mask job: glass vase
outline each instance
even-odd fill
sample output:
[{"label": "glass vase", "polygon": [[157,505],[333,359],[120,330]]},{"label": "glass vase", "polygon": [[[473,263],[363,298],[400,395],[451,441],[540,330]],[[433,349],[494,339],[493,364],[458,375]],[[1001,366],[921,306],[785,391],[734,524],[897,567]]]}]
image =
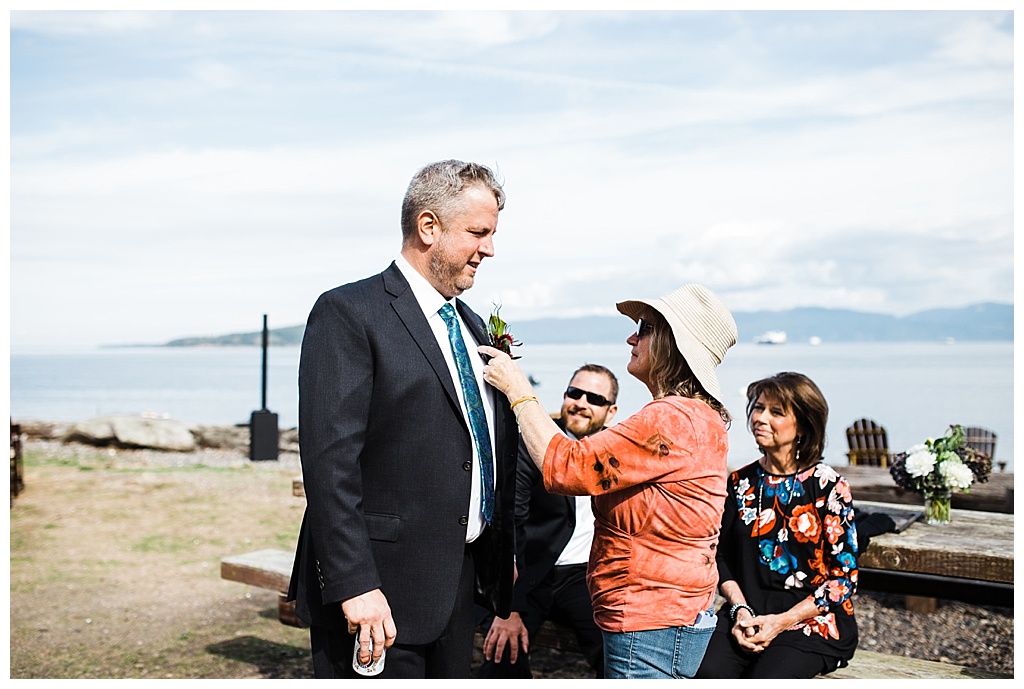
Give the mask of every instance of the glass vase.
[{"label": "glass vase", "polygon": [[951,497],[951,491],[948,489],[939,489],[927,490],[923,491],[926,522],[931,525],[942,525],[950,523],[951,515],[950,511]]}]

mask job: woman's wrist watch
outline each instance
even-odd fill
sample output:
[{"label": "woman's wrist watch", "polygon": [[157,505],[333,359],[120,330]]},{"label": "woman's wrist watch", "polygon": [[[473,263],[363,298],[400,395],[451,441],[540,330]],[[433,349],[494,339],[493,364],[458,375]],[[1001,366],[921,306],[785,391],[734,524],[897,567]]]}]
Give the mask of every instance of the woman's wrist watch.
[{"label": "woman's wrist watch", "polygon": [[748,611],[751,616],[757,616],[755,612],[750,606],[745,603],[738,603],[731,606],[729,613],[731,623],[735,626],[737,613],[740,609],[744,609]]}]

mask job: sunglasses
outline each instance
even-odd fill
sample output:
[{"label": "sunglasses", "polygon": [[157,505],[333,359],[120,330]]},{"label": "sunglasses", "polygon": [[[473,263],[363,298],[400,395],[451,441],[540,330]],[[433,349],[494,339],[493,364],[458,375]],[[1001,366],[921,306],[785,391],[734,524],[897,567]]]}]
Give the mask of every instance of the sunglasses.
[{"label": "sunglasses", "polygon": [[638,327],[636,333],[636,338],[640,339],[653,332],[654,328],[653,324],[643,319],[638,319]]},{"label": "sunglasses", "polygon": [[567,389],[564,394],[571,399],[578,400],[585,395],[588,403],[594,406],[604,407],[612,405],[613,402],[598,394],[570,386]]}]

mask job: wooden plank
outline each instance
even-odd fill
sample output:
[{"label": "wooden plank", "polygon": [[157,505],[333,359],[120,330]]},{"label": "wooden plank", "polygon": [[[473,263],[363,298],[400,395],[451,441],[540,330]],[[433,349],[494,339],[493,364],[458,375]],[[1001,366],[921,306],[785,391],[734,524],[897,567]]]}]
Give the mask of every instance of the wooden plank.
[{"label": "wooden plank", "polygon": [[283,593],[288,590],[293,560],[293,553],[276,549],[266,549],[223,558],[221,562],[221,578]]},{"label": "wooden plank", "polygon": [[1007,676],[952,664],[873,652],[857,650],[848,667],[838,669],[832,673],[817,677],[821,679],[991,679],[1006,678]]},{"label": "wooden plank", "polygon": [[303,477],[300,475],[293,478],[292,485],[292,492],[294,496],[298,497],[305,498],[304,486]]},{"label": "wooden plank", "polygon": [[[866,568],[964,578],[1013,584],[1013,515],[952,509],[950,525],[931,526],[923,522],[916,522],[899,534],[890,533],[872,537],[869,548],[859,556],[858,565]],[[873,503],[865,501],[857,503],[866,510],[870,510]],[[877,505],[881,510],[885,505]]]}]

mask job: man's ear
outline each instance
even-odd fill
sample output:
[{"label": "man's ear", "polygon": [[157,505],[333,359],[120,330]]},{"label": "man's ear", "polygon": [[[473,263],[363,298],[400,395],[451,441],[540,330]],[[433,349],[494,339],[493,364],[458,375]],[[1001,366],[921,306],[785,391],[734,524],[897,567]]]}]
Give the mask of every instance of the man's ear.
[{"label": "man's ear", "polygon": [[607,427],[614,417],[617,410],[617,404],[613,404],[609,407],[605,422],[605,426]]},{"label": "man's ear", "polygon": [[416,224],[417,232],[420,240],[425,246],[429,246],[433,244],[442,230],[441,226],[434,212],[429,210],[424,210],[419,213]]}]

